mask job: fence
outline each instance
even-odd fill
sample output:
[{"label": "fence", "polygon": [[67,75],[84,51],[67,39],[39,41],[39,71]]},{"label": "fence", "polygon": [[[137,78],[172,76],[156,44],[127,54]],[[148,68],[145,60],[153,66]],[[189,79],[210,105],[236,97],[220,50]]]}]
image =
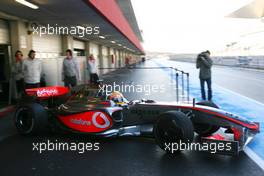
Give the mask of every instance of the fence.
[{"label": "fence", "polygon": [[[140,66],[133,65],[129,66],[120,68],[115,68],[115,70],[119,70],[142,69],[146,70],[157,69],[165,69],[170,71],[171,76],[170,76],[172,81],[175,81],[175,85],[176,95],[175,100],[176,98],[176,102],[180,102],[179,101],[183,102],[187,101],[188,103],[190,102],[189,87],[189,73],[183,71],[173,67],[146,67]],[[100,70],[113,70],[113,68],[103,67],[100,68]]]},{"label": "fence", "polygon": [[[217,65],[229,66],[247,68],[260,69],[264,69],[264,56],[226,56],[224,57],[212,57],[214,64]],[[169,58],[176,61],[191,62],[196,62],[196,58],[175,58],[173,56]]]}]

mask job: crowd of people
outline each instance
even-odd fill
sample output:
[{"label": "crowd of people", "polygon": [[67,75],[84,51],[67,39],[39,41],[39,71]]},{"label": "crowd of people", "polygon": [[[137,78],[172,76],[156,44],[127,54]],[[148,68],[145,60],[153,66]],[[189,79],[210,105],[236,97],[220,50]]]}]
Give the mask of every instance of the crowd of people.
[{"label": "crowd of people", "polygon": [[[16,89],[19,97],[23,93],[25,89],[36,88],[45,86],[45,82],[44,77],[45,74],[42,69],[42,63],[40,59],[36,58],[36,53],[34,50],[30,50],[26,59],[24,59],[22,51],[17,50],[15,54],[15,62],[12,67],[13,78],[15,79],[16,85]],[[62,81],[64,82],[64,86],[69,87],[73,87],[77,85],[81,78],[79,65],[76,58],[72,56],[73,54],[72,50],[68,49],[66,51],[66,56],[63,61],[62,68]],[[92,53],[87,59],[87,68],[90,75],[90,83],[97,83],[99,78],[98,78],[96,62],[95,58]]]}]

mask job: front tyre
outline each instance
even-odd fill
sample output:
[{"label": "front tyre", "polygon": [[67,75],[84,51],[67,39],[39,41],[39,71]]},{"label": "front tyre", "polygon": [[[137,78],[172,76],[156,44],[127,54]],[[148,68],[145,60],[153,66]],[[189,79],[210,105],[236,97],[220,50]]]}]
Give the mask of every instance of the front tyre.
[{"label": "front tyre", "polygon": [[18,132],[23,135],[32,135],[39,134],[47,130],[48,122],[48,116],[47,112],[42,105],[36,103],[32,103],[30,104],[22,105],[18,107],[16,111],[14,116],[15,124],[16,127]]},{"label": "front tyre", "polygon": [[[180,143],[182,143],[187,144],[192,142],[194,137],[194,131],[193,126],[191,121],[184,113],[176,111],[168,111],[168,112],[161,114],[155,125],[153,130],[155,139],[160,148],[164,150],[168,153],[180,152]],[[173,148],[171,147],[174,146]]]}]

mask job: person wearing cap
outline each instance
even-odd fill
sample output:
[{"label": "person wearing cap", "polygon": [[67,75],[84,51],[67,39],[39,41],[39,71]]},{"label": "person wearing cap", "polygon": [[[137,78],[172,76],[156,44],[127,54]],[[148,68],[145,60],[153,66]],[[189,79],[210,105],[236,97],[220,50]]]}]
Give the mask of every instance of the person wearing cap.
[{"label": "person wearing cap", "polygon": [[66,87],[73,87],[77,85],[77,81],[80,81],[80,72],[79,67],[77,61],[73,56],[72,50],[68,49],[67,51],[66,49],[66,58],[64,58],[62,68],[62,81],[64,81],[65,88]]},{"label": "person wearing cap", "polygon": [[42,68],[42,64],[40,60],[36,58],[35,59],[36,53],[34,50],[30,50],[28,54],[28,58],[23,62],[22,67],[22,71],[24,76],[25,88],[25,89],[36,88],[40,87],[40,83]]},{"label": "person wearing cap", "polygon": [[212,59],[210,57],[210,51],[207,50],[207,51],[200,53],[197,58],[196,63],[196,68],[199,69],[200,69],[199,75],[201,90],[202,100],[206,100],[205,86],[205,82],[207,83],[208,93],[207,91],[208,97],[207,96],[208,101],[211,101],[212,99],[212,88],[211,83],[212,85],[211,74],[211,70],[213,63]]}]

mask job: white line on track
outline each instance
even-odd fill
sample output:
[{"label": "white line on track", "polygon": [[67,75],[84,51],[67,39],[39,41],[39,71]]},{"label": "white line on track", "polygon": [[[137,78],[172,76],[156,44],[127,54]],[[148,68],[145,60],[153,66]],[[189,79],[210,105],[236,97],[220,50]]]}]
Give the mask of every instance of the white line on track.
[{"label": "white line on track", "polygon": [[244,148],[244,152],[258,165],[263,171],[264,169],[264,160],[260,157],[251,149],[247,146]]},{"label": "white line on track", "polygon": [[218,85],[218,84],[213,83],[213,85],[215,85],[221,89],[222,89],[230,93],[234,94],[238,96],[240,96],[248,100],[249,101],[253,102],[259,105],[264,106],[264,104],[258,101],[248,97],[240,94],[228,89]]}]

